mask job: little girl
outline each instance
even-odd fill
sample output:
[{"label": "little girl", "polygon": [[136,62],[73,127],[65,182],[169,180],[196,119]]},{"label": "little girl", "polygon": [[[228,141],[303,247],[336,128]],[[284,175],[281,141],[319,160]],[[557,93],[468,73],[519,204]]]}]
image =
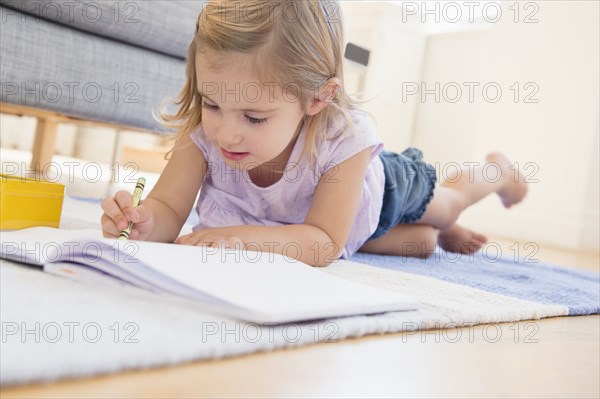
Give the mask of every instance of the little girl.
[{"label": "little girl", "polygon": [[[425,257],[432,253],[438,242],[443,249],[463,253],[476,251],[486,242],[486,238],[456,225],[457,218],[464,209],[491,193],[497,193],[506,208],[525,197],[527,187],[522,178],[511,173],[509,161],[500,154],[490,154],[485,160],[499,170],[499,178],[489,182],[482,172],[485,165],[463,171],[438,185],[434,168],[423,161],[420,150],[411,148],[399,154],[384,151],[373,122],[344,91],[344,36],[338,1],[327,0],[297,1],[293,0],[208,1],[200,14],[195,35],[188,52],[186,83],[176,103],[180,109],[173,115],[161,114],[164,124],[178,132],[169,162],[155,187],[141,205],[133,209],[131,195],[124,190],[103,201],[102,229],[105,237],[116,237],[130,221],[134,223],[130,238],[203,246],[216,246],[283,254],[314,266],[325,266],[340,257],[348,258],[357,251],[383,254]],[[191,234],[177,237],[193,206],[198,193],[197,210],[200,221]]]}]

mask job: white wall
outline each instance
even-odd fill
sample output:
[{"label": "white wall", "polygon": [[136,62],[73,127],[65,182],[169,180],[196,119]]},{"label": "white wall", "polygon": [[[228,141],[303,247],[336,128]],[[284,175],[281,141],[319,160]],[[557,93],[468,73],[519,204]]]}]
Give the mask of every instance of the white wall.
[{"label": "white wall", "polygon": [[[436,81],[443,85],[450,82],[477,82],[482,85],[494,81],[503,89],[503,96],[496,104],[484,101],[480,88],[475,90],[474,102],[469,104],[466,86],[461,101],[453,104],[443,99],[438,103],[429,95],[424,102],[419,101],[412,144],[424,150],[426,158],[431,162],[445,164],[452,162],[481,161],[487,152],[498,149],[522,166],[528,163],[538,169],[535,177],[539,182],[530,184],[530,194],[523,203],[508,211],[502,208],[497,198],[489,197],[463,214],[460,223],[488,234],[563,246],[570,248],[598,250],[599,221],[598,178],[599,62],[599,3],[595,1],[545,1],[536,3],[539,7],[536,17],[540,22],[531,24],[515,23],[509,6],[514,2],[503,3],[503,16],[493,29],[431,36],[427,43],[422,80],[431,89]],[[534,82],[539,88],[538,103],[523,103],[523,95],[532,91],[521,90],[521,100],[515,104],[510,86],[515,82]]]}]

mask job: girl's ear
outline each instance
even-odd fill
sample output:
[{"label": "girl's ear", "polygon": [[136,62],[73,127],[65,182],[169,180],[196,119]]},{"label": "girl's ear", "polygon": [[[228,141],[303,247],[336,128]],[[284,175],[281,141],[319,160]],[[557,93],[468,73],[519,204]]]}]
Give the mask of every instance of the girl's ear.
[{"label": "girl's ear", "polygon": [[309,101],[306,108],[306,114],[310,116],[314,116],[328,105],[328,104],[332,103],[334,99],[340,88],[341,84],[340,80],[336,77],[332,77],[325,82],[319,89],[315,94],[315,96],[311,99]]}]

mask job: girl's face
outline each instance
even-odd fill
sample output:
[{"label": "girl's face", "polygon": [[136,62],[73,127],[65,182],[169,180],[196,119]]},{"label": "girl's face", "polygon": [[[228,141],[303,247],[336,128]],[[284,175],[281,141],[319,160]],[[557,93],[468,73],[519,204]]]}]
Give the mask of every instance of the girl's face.
[{"label": "girl's face", "polygon": [[210,69],[211,59],[205,55],[199,53],[196,58],[197,88],[202,97],[202,125],[209,141],[219,149],[222,158],[231,167],[248,170],[266,163],[272,163],[273,167],[284,169],[294,146],[298,134],[302,126],[303,113],[299,100],[293,96],[293,90],[289,91],[288,96],[283,96],[282,87],[276,82],[260,82],[245,65],[247,55],[239,54],[228,55],[224,63],[225,67],[217,72]]}]

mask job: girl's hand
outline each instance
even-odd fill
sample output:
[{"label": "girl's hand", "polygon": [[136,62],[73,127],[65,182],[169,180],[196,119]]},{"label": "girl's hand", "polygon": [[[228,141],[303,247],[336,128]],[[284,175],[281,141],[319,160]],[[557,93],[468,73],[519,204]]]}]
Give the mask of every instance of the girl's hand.
[{"label": "girl's hand", "polygon": [[226,228],[210,228],[201,230],[179,237],[175,242],[178,244],[182,245],[203,246],[228,249],[243,249],[245,244],[239,237],[233,234]]},{"label": "girl's hand", "polygon": [[102,229],[104,237],[111,238],[117,238],[122,230],[126,229],[130,221],[134,223],[130,235],[130,239],[137,240],[146,240],[153,229],[154,225],[154,219],[152,211],[149,207],[142,204],[134,208],[132,206],[132,194],[123,190],[116,193],[114,197],[104,199],[101,205],[104,212],[101,218]]}]

